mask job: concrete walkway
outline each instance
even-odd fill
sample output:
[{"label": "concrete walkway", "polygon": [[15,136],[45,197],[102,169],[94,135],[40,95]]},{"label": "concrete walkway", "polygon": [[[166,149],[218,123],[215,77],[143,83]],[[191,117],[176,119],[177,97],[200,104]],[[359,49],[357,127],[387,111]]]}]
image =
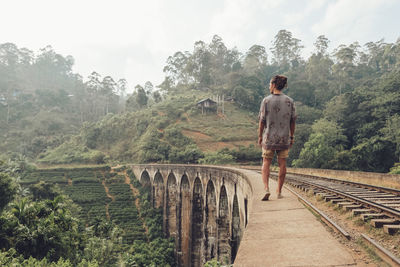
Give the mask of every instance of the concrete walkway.
[{"label": "concrete walkway", "polygon": [[309,211],[298,201],[296,197],[287,190],[283,190],[283,199],[276,199],[276,191],[277,183],[270,179],[270,189],[271,195],[269,201],[260,201],[264,194],[263,189],[263,185],[260,174],[254,171],[240,169],[251,181],[254,192],[252,206],[249,212],[249,221],[244,233],[234,265],[235,266],[251,267],[300,266],[346,266],[355,265],[355,261],[345,247],[334,238],[331,235],[310,211]]}]

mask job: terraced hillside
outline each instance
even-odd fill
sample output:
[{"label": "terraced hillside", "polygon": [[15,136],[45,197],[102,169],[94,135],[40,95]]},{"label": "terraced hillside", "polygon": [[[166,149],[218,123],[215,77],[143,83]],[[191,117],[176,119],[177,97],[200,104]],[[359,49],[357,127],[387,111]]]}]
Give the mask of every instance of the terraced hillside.
[{"label": "terraced hillside", "polygon": [[[63,192],[79,206],[79,217],[89,225],[95,224],[96,220],[107,218],[112,221],[123,230],[123,242],[126,244],[132,244],[134,240],[148,241],[148,226],[140,211],[144,205],[146,210],[157,214],[158,210],[154,210],[145,202],[148,198],[148,194],[136,179],[132,172],[127,171],[123,166],[118,169],[112,169],[107,166],[99,166],[101,167],[39,169],[33,172],[25,174],[21,181],[23,185],[27,186],[42,181],[49,183],[57,184]],[[163,223],[160,219],[160,229]]]}]

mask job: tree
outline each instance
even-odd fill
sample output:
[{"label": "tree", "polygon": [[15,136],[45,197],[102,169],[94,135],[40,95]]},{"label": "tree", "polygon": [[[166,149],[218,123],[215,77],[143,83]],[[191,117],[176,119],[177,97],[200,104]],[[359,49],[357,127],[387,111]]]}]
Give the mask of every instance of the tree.
[{"label": "tree", "polygon": [[296,81],[292,83],[291,82],[289,90],[288,95],[297,101],[309,106],[314,106],[314,108],[317,104],[317,96],[315,92],[315,87],[311,84],[306,81]]},{"label": "tree", "polygon": [[191,70],[196,83],[200,88],[205,87],[209,87],[211,84],[211,67],[212,55],[208,49],[206,43],[202,41],[197,41],[194,45],[194,49],[192,59],[190,63],[191,65]]},{"label": "tree", "polygon": [[348,46],[341,45],[336,49],[334,51],[334,56],[337,62],[332,66],[333,73],[337,78],[339,85],[337,94],[342,94],[342,92],[347,92],[352,89],[355,76],[355,69],[356,71],[355,64],[356,64],[360,46],[357,42],[356,42]]},{"label": "tree", "polygon": [[154,91],[153,94],[153,98],[156,104],[157,103],[158,103],[162,101],[162,97],[159,91]]},{"label": "tree", "polygon": [[167,65],[163,68],[163,72],[167,75],[168,79],[175,85],[179,84],[180,83],[187,83],[188,81],[188,77],[186,72],[185,71],[186,66],[188,61],[189,56],[190,57],[189,53],[183,53],[179,51],[172,56],[168,57],[167,61]]},{"label": "tree", "polygon": [[265,47],[258,45],[252,45],[254,46],[250,47],[246,54],[243,67],[246,72],[251,75],[253,75],[260,71],[263,68],[268,64],[267,55],[265,48]]},{"label": "tree", "polygon": [[45,182],[44,181],[40,181],[40,182],[30,186],[29,188],[31,193],[32,193],[34,201],[38,200],[47,199],[53,199],[57,196],[61,194],[60,189],[56,188],[54,184]]},{"label": "tree", "polygon": [[147,81],[144,86],[144,89],[147,95],[152,95],[154,88],[153,84],[149,81]]},{"label": "tree", "polygon": [[117,88],[116,90],[117,85],[111,76],[107,76],[105,77],[104,77],[101,83],[101,88],[100,92],[103,97],[104,97],[105,101],[105,107],[104,114],[107,115],[110,111],[111,107],[114,112],[117,110],[118,101],[116,101],[118,97],[115,95]]},{"label": "tree", "polygon": [[327,49],[330,41],[324,36],[326,35],[320,35],[319,37],[318,35],[316,42],[314,44],[317,53],[316,54],[320,56],[324,56],[327,55]]},{"label": "tree", "polygon": [[294,161],[294,166],[298,167],[317,168],[328,168],[332,167],[332,160],[334,160],[336,153],[342,151],[345,143],[347,142],[347,138],[343,134],[343,130],[335,123],[329,121],[325,119],[321,119],[312,125],[312,133],[301,151],[298,159]]},{"label": "tree", "polygon": [[[306,79],[309,83],[313,85],[315,89],[314,94],[314,106],[319,107],[323,107],[325,102],[332,98],[334,96],[334,92],[332,92],[330,84],[332,79],[332,66],[334,63],[327,52],[329,41],[324,35],[320,35],[317,39],[315,43],[314,43],[316,50],[307,61],[305,68]],[[335,89],[336,89],[336,85],[333,85]]]},{"label": "tree", "polygon": [[146,107],[148,102],[148,97],[145,90],[142,86],[138,85],[134,87],[137,91],[137,96],[136,101],[140,108]]},{"label": "tree", "polygon": [[400,162],[400,116],[399,114],[395,114],[389,118],[386,122],[386,123],[385,127],[380,130],[383,134],[386,141],[396,144],[396,153],[398,158],[398,162]]},{"label": "tree", "polygon": [[0,172],[0,213],[9,202],[14,198],[16,191],[16,186],[13,181],[11,177],[6,173],[2,172]]},{"label": "tree", "polygon": [[259,107],[259,103],[262,98],[264,94],[263,89],[261,82],[257,77],[253,76],[245,76],[240,79],[238,85],[233,88],[232,95],[236,103],[245,108],[252,111],[257,111]]},{"label": "tree", "polygon": [[126,79],[119,79],[117,82],[117,93],[118,93],[120,97],[124,97],[126,93],[127,87],[127,83]]},{"label": "tree", "polygon": [[101,75],[94,71],[88,76],[88,80],[85,84],[87,90],[88,96],[88,100],[89,112],[92,118],[96,118],[96,119],[101,115],[100,110],[102,110],[98,107],[102,107],[101,102],[100,94],[101,88]]},{"label": "tree", "polygon": [[273,62],[278,65],[284,67],[296,67],[300,63],[301,59],[300,53],[303,46],[300,44],[301,40],[292,37],[292,33],[286,30],[280,30],[275,37],[271,51],[273,55]]}]

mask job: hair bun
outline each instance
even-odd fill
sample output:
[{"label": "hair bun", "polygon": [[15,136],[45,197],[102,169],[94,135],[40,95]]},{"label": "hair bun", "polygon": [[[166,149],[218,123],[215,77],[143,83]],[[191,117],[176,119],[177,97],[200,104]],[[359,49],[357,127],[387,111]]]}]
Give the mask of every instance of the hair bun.
[{"label": "hair bun", "polygon": [[282,75],[277,75],[275,76],[271,79],[271,83],[275,83],[276,84],[276,88],[279,90],[281,90],[285,88],[287,84],[287,77]]}]

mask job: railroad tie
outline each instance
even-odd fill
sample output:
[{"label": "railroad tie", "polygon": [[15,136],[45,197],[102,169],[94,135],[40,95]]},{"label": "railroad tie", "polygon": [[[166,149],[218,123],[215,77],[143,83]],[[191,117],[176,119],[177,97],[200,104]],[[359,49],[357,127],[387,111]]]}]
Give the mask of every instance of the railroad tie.
[{"label": "railroad tie", "polygon": [[400,224],[400,221],[393,219],[372,219],[370,224],[376,228],[380,228],[384,226],[382,225],[392,225],[390,224],[396,225]]},{"label": "railroad tie", "polygon": [[362,214],[361,217],[363,221],[367,221],[371,219],[380,219],[387,218],[387,216],[383,214],[379,213],[368,213],[366,214]]},{"label": "railroad tie", "polygon": [[338,199],[343,200],[341,197],[335,196],[327,196],[326,198],[325,196],[325,201],[327,202],[331,202],[330,201]]},{"label": "railroad tie", "polygon": [[344,208],[346,211],[350,211],[356,209],[362,208],[362,205],[358,204],[354,204],[356,205],[350,205],[344,206]]},{"label": "railroad tie", "polygon": [[368,213],[372,212],[374,210],[368,209],[353,209],[352,212],[353,216],[355,216]]},{"label": "railroad tie", "polygon": [[345,209],[345,206],[349,206],[354,205],[356,204],[354,202],[344,201],[342,202],[335,203],[340,207],[338,208],[342,208]]},{"label": "railroad tie", "polygon": [[346,202],[346,200],[342,198],[337,198],[339,199],[332,199],[330,202],[334,203],[332,204],[337,204],[342,202]]},{"label": "railroad tie", "polygon": [[394,235],[395,233],[400,232],[400,225],[384,225],[383,228],[384,232],[390,235]]}]

